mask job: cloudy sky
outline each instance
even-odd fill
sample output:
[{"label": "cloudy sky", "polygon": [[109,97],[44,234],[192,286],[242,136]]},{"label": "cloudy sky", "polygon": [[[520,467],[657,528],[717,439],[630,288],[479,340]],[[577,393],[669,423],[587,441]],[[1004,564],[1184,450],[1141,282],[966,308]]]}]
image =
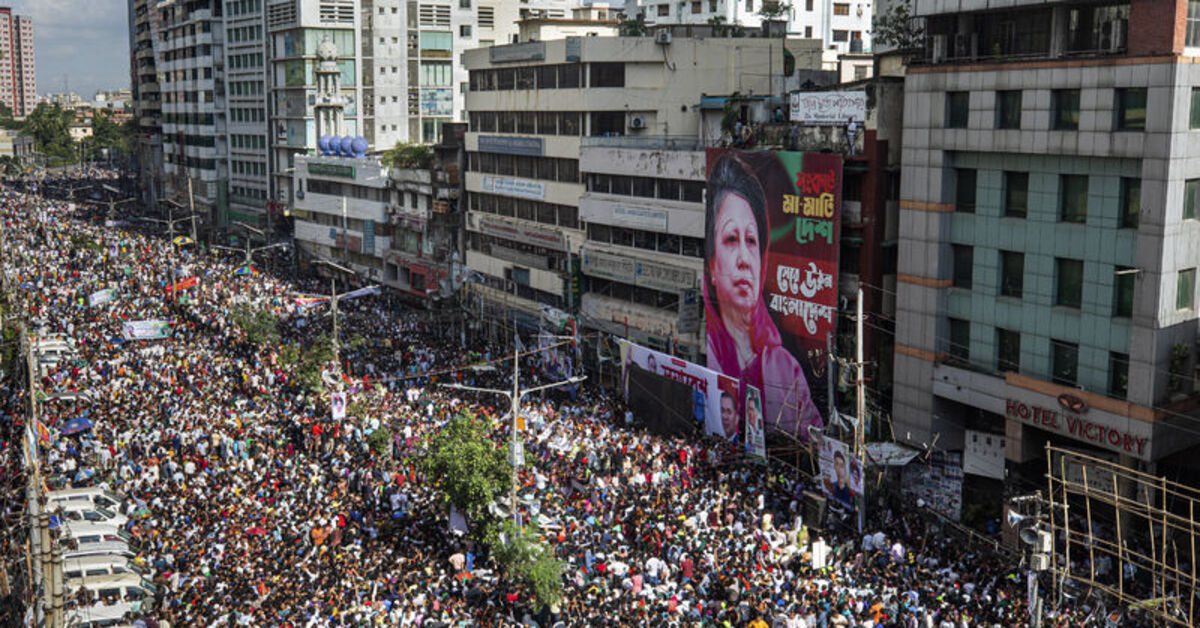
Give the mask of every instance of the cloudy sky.
[{"label": "cloudy sky", "polygon": [[37,74],[37,90],[39,95],[64,91],[64,81],[70,89],[89,100],[97,89],[112,89],[129,86],[128,0],[0,0],[0,6],[10,6],[16,14],[31,16],[34,22],[35,58]]}]

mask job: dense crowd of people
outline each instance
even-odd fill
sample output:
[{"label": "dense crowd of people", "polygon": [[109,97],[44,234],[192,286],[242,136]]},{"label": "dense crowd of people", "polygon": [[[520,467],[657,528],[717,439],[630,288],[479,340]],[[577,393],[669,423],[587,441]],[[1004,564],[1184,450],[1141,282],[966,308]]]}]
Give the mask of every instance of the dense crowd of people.
[{"label": "dense crowd of people", "polygon": [[[912,628],[1027,625],[1028,615],[1025,572],[944,536],[931,534],[913,511],[883,511],[869,521],[867,535],[828,533],[820,540],[832,548],[825,567],[813,569],[811,543],[819,538],[799,516],[803,479],[779,467],[745,463],[719,441],[660,437],[632,427],[622,403],[597,387],[585,386],[574,399],[552,393],[531,402],[521,483],[525,515],[565,565],[563,603],[547,607],[518,584],[497,575],[488,550],[453,529],[433,478],[423,477],[417,463],[430,437],[460,410],[497,418],[496,400],[436,385],[435,378],[484,386],[507,386],[507,369],[456,368],[502,356],[505,349],[481,343],[470,350],[418,316],[370,296],[343,304],[343,365],[352,400],[345,420],[332,421],[329,396],[305,387],[284,357],[288,346],[307,348],[331,326],[319,307],[303,307],[294,297],[320,290],[313,280],[238,271],[243,261],[178,245],[146,229],[106,227],[82,206],[9,190],[0,195],[5,234],[4,267],[10,306],[42,334],[73,338],[80,356],[39,377],[43,392],[87,391],[91,401],[48,400],[42,405],[49,434],[41,445],[52,487],[74,482],[82,468],[95,472],[89,481],[124,496],[128,531],[158,586],[158,597],[129,619],[145,626],[454,626],[567,625],[812,627],[847,626]],[[239,306],[268,312],[279,321],[280,341],[255,345],[233,318]],[[126,323],[147,320],[169,321],[170,337],[137,341],[122,333]],[[86,413],[94,427],[70,437],[58,432],[66,421]],[[1089,608],[1047,618],[1048,625],[1080,625]],[[7,423],[21,422],[17,388],[8,383]],[[389,430],[391,441],[381,453],[367,439],[377,429]],[[508,436],[507,422],[496,420],[491,434],[500,445]],[[91,306],[91,294],[112,289],[113,300]],[[165,288],[193,276],[196,286],[173,292]],[[79,599],[85,609],[105,602]]]}]

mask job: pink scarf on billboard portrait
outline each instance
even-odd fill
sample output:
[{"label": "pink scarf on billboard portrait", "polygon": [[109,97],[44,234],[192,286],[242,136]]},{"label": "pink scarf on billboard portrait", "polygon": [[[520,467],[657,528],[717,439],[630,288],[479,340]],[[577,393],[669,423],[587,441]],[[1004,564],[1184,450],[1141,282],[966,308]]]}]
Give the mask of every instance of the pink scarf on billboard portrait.
[{"label": "pink scarf on billboard portrait", "polygon": [[[707,367],[740,380],[739,406],[744,400],[747,385],[757,387],[763,396],[764,423],[808,441],[808,426],[822,427],[823,421],[812,399],[803,370],[799,363],[782,345],[782,338],[763,300],[759,298],[751,320],[750,340],[754,353],[753,359],[743,368],[740,363],[736,345],[709,294],[709,282],[705,281],[703,286],[706,321],[707,349]],[[788,406],[798,406],[799,411],[782,412],[786,401]],[[791,394],[794,386],[798,393]]]}]

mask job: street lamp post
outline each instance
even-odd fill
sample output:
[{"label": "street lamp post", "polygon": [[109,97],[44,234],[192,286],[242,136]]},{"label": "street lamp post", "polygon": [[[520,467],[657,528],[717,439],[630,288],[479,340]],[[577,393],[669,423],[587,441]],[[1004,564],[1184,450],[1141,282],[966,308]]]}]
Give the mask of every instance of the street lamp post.
[{"label": "street lamp post", "polygon": [[458,384],[442,384],[448,388],[503,395],[509,398],[511,405],[511,434],[509,458],[513,471],[510,486],[510,509],[515,524],[520,530],[521,524],[517,503],[518,472],[523,463],[523,448],[518,429],[518,418],[520,414],[520,401],[524,396],[539,391],[582,382],[587,377],[577,376],[556,382],[525,389],[519,387],[519,363],[520,351],[514,351],[513,358],[513,390],[480,388]]},{"label": "street lamp post", "polygon": [[[339,327],[339,312],[338,305],[340,299],[354,292],[365,291],[379,288],[378,284],[340,294],[336,293],[336,277],[331,277],[330,303],[331,309],[333,335],[332,339],[334,358],[338,374],[341,374]],[[353,276],[358,274],[352,269],[328,260],[319,259],[313,262],[347,274]]]}]

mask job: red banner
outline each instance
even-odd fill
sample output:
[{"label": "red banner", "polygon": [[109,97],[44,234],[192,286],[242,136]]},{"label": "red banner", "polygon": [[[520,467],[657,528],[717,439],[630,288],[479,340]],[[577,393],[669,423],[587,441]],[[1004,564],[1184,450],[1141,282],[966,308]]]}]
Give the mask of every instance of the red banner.
[{"label": "red banner", "polygon": [[199,283],[199,279],[196,275],[182,280],[174,284],[168,285],[166,288],[166,292],[171,293],[195,287]]}]

